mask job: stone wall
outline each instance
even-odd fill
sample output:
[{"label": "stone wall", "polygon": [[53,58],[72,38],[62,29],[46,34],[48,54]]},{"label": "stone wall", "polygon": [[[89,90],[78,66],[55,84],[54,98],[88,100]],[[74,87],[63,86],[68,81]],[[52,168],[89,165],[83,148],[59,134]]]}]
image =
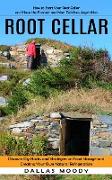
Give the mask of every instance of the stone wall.
[{"label": "stone wall", "polygon": [[112,116],[105,115],[101,115],[99,116],[94,115],[93,118],[93,122],[91,126],[91,134],[90,138],[91,136],[90,143],[90,155],[112,155]]},{"label": "stone wall", "polygon": [[[58,62],[65,57],[67,58],[69,57],[69,53],[68,52],[64,53],[61,49],[56,49],[53,47],[46,45],[42,45],[40,49],[41,53],[41,62],[44,63],[46,62],[47,63],[51,66],[55,67],[56,66],[60,63]],[[18,68],[20,64],[20,66],[25,68],[27,63],[26,60],[25,52],[26,50],[26,45],[22,45],[24,44],[20,45],[12,46],[11,49],[10,53],[13,60],[14,59],[18,64]]]},{"label": "stone wall", "polygon": [[49,149],[48,154],[59,154],[59,150],[60,134],[60,130],[59,121],[61,117],[60,114],[58,118],[52,118],[52,114],[51,116],[47,116],[45,115],[43,116],[33,116],[26,119],[22,122],[14,124],[9,126],[9,131],[10,129],[11,133],[15,135],[15,136],[24,137],[29,141],[31,140],[33,136],[38,135],[44,136],[46,137],[48,141],[48,145]]},{"label": "stone wall", "polygon": [[[60,116],[60,113],[52,113],[48,115],[38,116],[36,116],[30,117],[24,120],[23,122],[12,125],[9,128],[12,133],[16,135],[17,135],[25,136],[28,140],[31,140],[34,135],[37,134],[47,137],[49,145],[49,153],[47,154],[59,154],[60,142],[60,122],[62,119],[62,113]],[[90,139],[90,155],[112,155],[112,124],[110,125],[109,125],[104,122],[102,122],[102,118],[94,115],[93,118],[93,120],[91,124]]]}]

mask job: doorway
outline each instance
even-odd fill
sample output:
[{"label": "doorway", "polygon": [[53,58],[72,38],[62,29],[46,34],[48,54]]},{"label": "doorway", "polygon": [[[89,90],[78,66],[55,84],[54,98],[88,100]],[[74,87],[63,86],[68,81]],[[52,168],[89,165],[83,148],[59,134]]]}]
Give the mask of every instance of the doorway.
[{"label": "doorway", "polygon": [[89,155],[90,136],[90,124],[91,118],[72,119],[68,118],[70,119],[64,119],[62,123],[61,124],[61,132],[60,149],[60,154],[65,155]]}]

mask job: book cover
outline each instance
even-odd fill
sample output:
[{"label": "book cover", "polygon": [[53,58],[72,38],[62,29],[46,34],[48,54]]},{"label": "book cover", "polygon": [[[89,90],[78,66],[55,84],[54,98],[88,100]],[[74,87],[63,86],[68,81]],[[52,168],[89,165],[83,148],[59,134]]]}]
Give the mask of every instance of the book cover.
[{"label": "book cover", "polygon": [[112,169],[112,75],[112,56],[111,37],[112,33],[111,8],[111,3],[94,1],[90,2],[79,0],[75,1],[71,0],[61,1],[41,0],[19,1],[15,2],[14,0],[8,1],[4,0],[1,4],[0,9],[0,173],[1,179],[44,179],[75,179],[83,178],[94,179],[111,179]]}]

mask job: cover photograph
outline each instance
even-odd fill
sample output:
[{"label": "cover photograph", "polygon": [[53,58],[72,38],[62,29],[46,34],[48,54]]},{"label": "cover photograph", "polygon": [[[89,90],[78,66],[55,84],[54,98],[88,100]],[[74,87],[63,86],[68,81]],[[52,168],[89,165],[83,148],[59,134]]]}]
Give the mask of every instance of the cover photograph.
[{"label": "cover photograph", "polygon": [[25,180],[36,179],[43,180],[47,179],[51,180],[98,179],[112,179],[112,84],[112,6],[112,2],[85,1],[81,0],[74,1],[72,0],[53,1],[49,0],[9,1],[5,0],[1,2],[0,11],[0,180]]}]

